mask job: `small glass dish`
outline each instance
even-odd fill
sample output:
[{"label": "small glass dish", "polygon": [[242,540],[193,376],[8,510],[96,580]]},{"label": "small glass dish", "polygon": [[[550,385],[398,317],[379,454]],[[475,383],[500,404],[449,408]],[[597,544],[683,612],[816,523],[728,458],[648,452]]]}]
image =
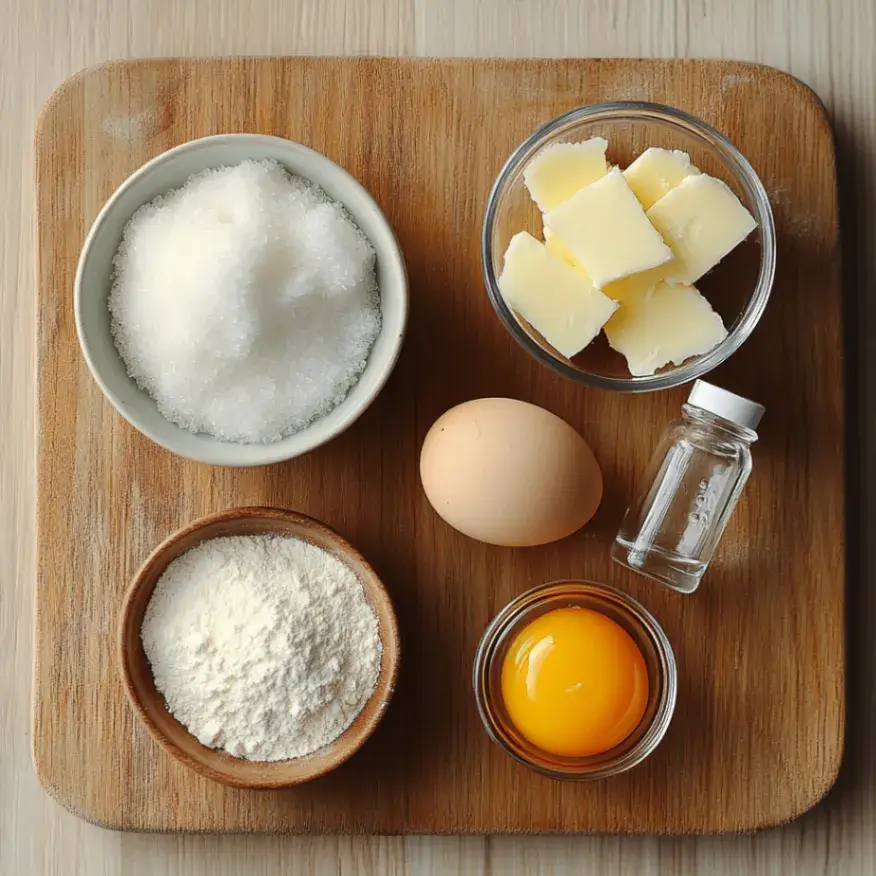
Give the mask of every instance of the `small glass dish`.
[{"label": "small glass dish", "polygon": [[[532,589],[513,600],[490,623],[482,637],[475,656],[473,672],[473,685],[478,710],[488,735],[514,759],[549,777],[574,780],[597,779],[617,775],[641,763],[663,739],[672,718],[677,694],[677,673],[674,655],[669,641],[657,622],[645,608],[629,596],[608,586],[582,581],[569,580],[546,584]],[[641,651],[648,669],[649,695],[645,713],[637,728],[618,745],[600,754],[583,757],[558,756],[536,747],[519,733],[508,716],[501,692],[501,671],[507,650],[520,630],[539,616],[555,609],[578,606],[600,612],[616,622],[629,633]]]},{"label": "small glass dish", "polygon": [[[482,268],[488,295],[503,325],[530,355],[568,378],[597,388],[625,392],[644,392],[675,387],[707,374],[737,351],[748,338],[764,312],[772,289],[776,257],[776,239],[772,211],[763,185],[747,159],[727,138],[708,124],[680,110],[657,104],[638,102],[613,102],[584,106],[561,115],[541,127],[517,148],[499,173],[488,198],[482,232]],[[684,150],[700,170],[726,182],[756,219],[758,228],[714,269],[695,284],[721,316],[728,331],[727,337],[709,352],[677,366],[667,366],[651,376],[634,377],[629,374],[624,357],[610,348],[602,334],[572,360],[557,352],[544,338],[508,307],[497,286],[505,251],[513,234],[526,230],[538,239],[543,238],[542,217],[524,185],[523,171],[535,154],[549,144],[584,140],[598,135],[607,139],[609,163],[625,168],[649,146]]]}]

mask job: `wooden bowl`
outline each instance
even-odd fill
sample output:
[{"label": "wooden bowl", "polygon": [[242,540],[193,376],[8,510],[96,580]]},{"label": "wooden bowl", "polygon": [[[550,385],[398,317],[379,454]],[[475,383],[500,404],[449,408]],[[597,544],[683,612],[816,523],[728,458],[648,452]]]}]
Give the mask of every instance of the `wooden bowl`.
[{"label": "wooden bowl", "polygon": [[[238,788],[269,789],[296,785],[324,775],[351,757],[365,742],[380,721],[393,692],[397,676],[400,651],[396,617],[387,592],[372,568],[348,542],[322,523],[299,513],[272,508],[248,507],[219,512],[196,521],[160,543],[138,571],[125,596],[118,633],[119,664],[124,686],[134,710],[157,742],[179,762],[210,779]],[[374,692],[350,727],[330,745],[313,754],[292,760],[273,762],[246,761],[203,745],[171,714],[161,693],[155,687],[151,668],[142,645],[141,628],[144,614],[156,584],[168,565],[181,554],[203,541],[219,536],[275,534],[297,537],[326,550],[354,570],[363,585],[368,600],[377,615],[383,652],[379,677]]]}]

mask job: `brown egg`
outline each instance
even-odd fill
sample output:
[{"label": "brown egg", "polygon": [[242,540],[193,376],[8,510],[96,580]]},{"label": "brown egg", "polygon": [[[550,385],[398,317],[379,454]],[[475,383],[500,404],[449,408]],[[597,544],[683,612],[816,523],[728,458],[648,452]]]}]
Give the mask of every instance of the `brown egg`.
[{"label": "brown egg", "polygon": [[490,398],[465,402],[445,412],[432,426],[425,439],[421,453],[420,472],[425,493],[438,514],[455,529],[479,541],[506,546],[526,546],[546,543],[568,536],[590,520],[601,501],[603,486],[601,471],[588,443],[562,419],[535,405],[512,399]]}]

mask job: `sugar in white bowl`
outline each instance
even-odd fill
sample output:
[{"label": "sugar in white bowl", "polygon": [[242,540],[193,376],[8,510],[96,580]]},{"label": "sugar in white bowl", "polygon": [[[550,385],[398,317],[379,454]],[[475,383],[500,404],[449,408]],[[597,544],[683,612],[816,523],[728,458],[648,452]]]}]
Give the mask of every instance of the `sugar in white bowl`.
[{"label": "sugar in white bowl", "polygon": [[268,159],[212,169],[192,176],[184,186],[139,208],[127,225],[114,263],[115,274],[108,302],[113,339],[130,376],[154,399],[162,415],[185,429],[237,443],[271,443],[298,432],[342,402],[366,367],[369,353],[382,327],[374,248],[343,207],[329,199],[318,187],[286,172],[277,162]]},{"label": "sugar in white bowl", "polygon": [[[107,402],[143,436],[175,455],[205,464],[224,466],[262,466],[296,458],[328,443],[351,427],[378,399],[398,363],[408,321],[410,297],[404,257],[392,227],[380,205],[359,180],[327,156],[294,141],[264,134],[237,133],[206,136],[175,146],[151,159],[127,177],[104,204],[87,233],[76,269],[73,301],[76,326],[82,357]],[[226,441],[209,434],[187,430],[163,416],[154,400],[129,374],[112,337],[108,300],[115,272],[112,264],[121,244],[124,230],[139,208],[184,186],[191,177],[204,171],[269,159],[278,162],[287,172],[317,185],[331,200],[343,205],[375,250],[381,326],[361,375],[340,404],[302,429],[273,443],[243,443]]]}]

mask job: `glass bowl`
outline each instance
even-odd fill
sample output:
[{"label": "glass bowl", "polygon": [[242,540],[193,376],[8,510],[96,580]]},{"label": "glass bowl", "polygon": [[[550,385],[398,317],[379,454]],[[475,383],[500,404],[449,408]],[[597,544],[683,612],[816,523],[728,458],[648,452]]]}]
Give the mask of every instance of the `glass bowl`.
[{"label": "glass bowl", "polygon": [[[513,758],[540,773],[555,778],[578,780],[602,778],[619,774],[639,764],[655,749],[666,733],[674,710],[677,692],[677,673],[674,655],[669,641],[653,616],[641,605],[626,594],[609,587],[584,581],[571,580],[546,584],[532,589],[510,602],[489,624],[478,646],[473,667],[473,685],[478,710],[488,735]],[[539,616],[555,609],[575,606],[595,610],[611,618],[629,633],[643,654],[649,677],[649,696],[644,716],[635,730],[619,744],[604,752],[592,756],[569,757],[552,754],[533,745],[518,732],[506,711],[501,691],[501,670],[508,649],[521,629]]]},{"label": "glass bowl", "polygon": [[[748,161],[728,139],[708,124],[680,110],[662,105],[639,102],[613,102],[590,105],[565,113],[541,127],[515,150],[498,175],[488,198],[482,233],[482,268],[489,297],[504,326],[528,353],[564,376],[593,387],[624,392],[642,392],[672,388],[704,375],[731,356],[748,338],[762,316],[771,292],[775,268],[776,246],[774,222],[766,190]],[[712,350],[679,366],[667,366],[651,376],[630,377],[623,356],[611,349],[602,334],[572,360],[562,355],[507,306],[498,288],[504,253],[513,234],[525,230],[542,240],[542,217],[524,185],[523,170],[538,151],[552,143],[583,140],[599,135],[608,141],[608,161],[624,168],[649,146],[684,150],[699,169],[726,182],[757,220],[758,228],[711,272],[696,284],[723,319],[729,335]]]}]

